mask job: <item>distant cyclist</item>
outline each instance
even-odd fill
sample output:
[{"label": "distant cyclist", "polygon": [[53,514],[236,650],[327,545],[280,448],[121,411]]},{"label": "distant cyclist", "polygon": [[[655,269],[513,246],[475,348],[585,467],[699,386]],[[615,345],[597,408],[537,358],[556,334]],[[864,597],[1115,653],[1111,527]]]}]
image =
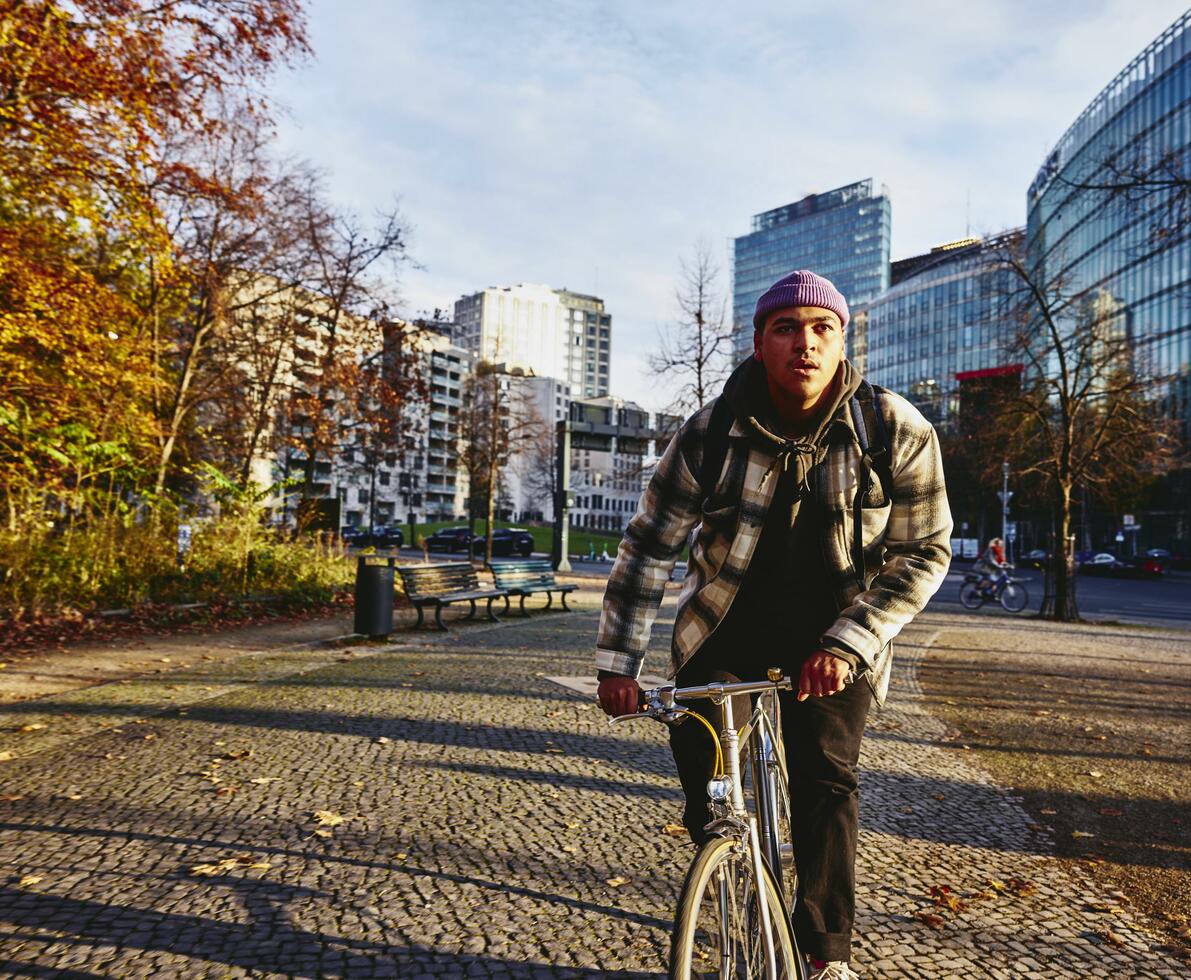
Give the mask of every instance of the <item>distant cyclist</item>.
[{"label": "distant cyclist", "polygon": [[986,550],[977,558],[973,568],[982,575],[978,586],[983,596],[990,599],[995,598],[995,590],[1008,576],[1008,564],[1003,539],[995,537],[989,540]]}]

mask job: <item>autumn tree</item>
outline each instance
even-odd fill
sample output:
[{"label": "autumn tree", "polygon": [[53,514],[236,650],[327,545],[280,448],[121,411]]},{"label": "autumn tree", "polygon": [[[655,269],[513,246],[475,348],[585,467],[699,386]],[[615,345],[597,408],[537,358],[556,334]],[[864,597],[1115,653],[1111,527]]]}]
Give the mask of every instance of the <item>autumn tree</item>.
[{"label": "autumn tree", "polygon": [[496,503],[502,491],[503,475],[511,460],[530,450],[541,435],[542,420],[521,384],[522,377],[505,372],[504,366],[481,360],[475,366],[464,387],[459,424],[461,435],[461,459],[469,480],[469,519],[473,530],[477,510],[483,508],[487,529],[484,561],[491,562]]},{"label": "autumn tree", "polygon": [[1063,620],[1079,619],[1071,580],[1075,571],[1073,550],[1069,546],[1074,490],[1081,485],[1106,496],[1120,491],[1147,474],[1160,473],[1171,465],[1179,451],[1175,429],[1152,394],[1163,382],[1142,359],[1127,330],[1119,301],[1104,289],[1076,291],[1060,277],[1048,277],[1020,243],[1007,243],[998,250],[997,259],[1013,274],[1004,311],[1018,324],[1012,352],[1025,364],[1021,386],[1004,392],[997,411],[999,426],[991,435],[1007,451],[1017,473],[1040,481],[1051,503],[1056,536],[1041,615]]},{"label": "autumn tree", "polygon": [[700,239],[695,245],[690,259],[680,259],[680,279],[674,296],[679,314],[677,321],[659,333],[659,351],[648,355],[647,362],[650,371],[675,393],[672,410],[685,415],[705,404],[718,394],[731,368],[731,330],[726,324],[726,301],[718,294],[719,268],[707,243]]},{"label": "autumn tree", "polygon": [[[371,229],[352,214],[338,213],[323,225],[311,225],[311,243],[314,255],[309,290],[317,299],[311,306],[308,342],[303,348],[311,355],[308,366],[302,373],[303,385],[290,401],[288,415],[290,448],[296,453],[302,470],[301,499],[313,500],[316,470],[320,461],[329,461],[342,445],[339,406],[340,394],[352,390],[359,380],[361,358],[384,345],[384,324],[391,320],[392,297],[388,283],[394,281],[396,271],[407,258],[406,248],[408,229],[399,211],[394,209],[380,215]],[[387,280],[379,274],[386,269],[389,274]]]},{"label": "autumn tree", "polygon": [[218,96],[239,92],[261,114],[266,108],[255,90],[276,64],[305,52],[304,25],[297,0],[192,0],[162,4],[140,0],[78,0],[68,4],[48,1],[0,4],[0,448],[9,524],[18,522],[18,511],[65,503],[72,514],[89,508],[89,494],[126,496],[154,473],[156,419],[152,407],[159,380],[151,320],[144,318],[145,295],[173,264],[172,242],[151,188],[172,165],[165,155],[171,133],[204,134],[222,125],[212,108]]}]

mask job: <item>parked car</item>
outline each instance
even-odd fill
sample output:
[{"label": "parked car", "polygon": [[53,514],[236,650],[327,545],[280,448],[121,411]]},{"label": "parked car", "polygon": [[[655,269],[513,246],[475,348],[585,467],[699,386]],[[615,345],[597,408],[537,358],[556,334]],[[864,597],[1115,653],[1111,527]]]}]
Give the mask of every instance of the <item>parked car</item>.
[{"label": "parked car", "polygon": [[442,528],[434,532],[425,539],[427,549],[432,551],[463,552],[467,551],[471,533],[468,527],[454,527]]},{"label": "parked car", "polygon": [[1030,567],[1040,569],[1045,569],[1049,563],[1051,555],[1045,549],[1033,549],[1020,557],[1019,564],[1023,567]]},{"label": "parked car", "polygon": [[[509,557],[516,555],[527,557],[531,555],[534,545],[533,537],[527,530],[518,528],[499,528],[493,531],[493,539],[492,550],[493,556]],[[475,539],[475,555],[481,555],[485,553],[487,540],[486,536],[480,536]]]},{"label": "parked car", "polygon": [[404,534],[402,529],[398,526],[379,525],[371,529],[355,527],[345,527],[341,533],[342,540],[350,547],[400,548],[404,543]]},{"label": "parked car", "polygon": [[1155,559],[1144,557],[1133,559],[1120,559],[1109,553],[1102,552],[1092,556],[1090,560],[1083,562],[1079,569],[1080,574],[1107,577],[1130,578],[1152,578],[1161,576],[1164,571],[1162,564]]},{"label": "parked car", "polygon": [[404,533],[401,527],[394,525],[381,525],[373,529],[371,539],[374,546],[380,548],[401,548],[404,543]]}]

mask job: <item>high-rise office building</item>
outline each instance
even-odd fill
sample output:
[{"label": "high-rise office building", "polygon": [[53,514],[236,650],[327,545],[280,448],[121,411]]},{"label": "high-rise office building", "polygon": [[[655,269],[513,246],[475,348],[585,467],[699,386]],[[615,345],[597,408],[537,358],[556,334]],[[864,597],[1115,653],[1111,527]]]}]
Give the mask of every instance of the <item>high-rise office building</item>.
[{"label": "high-rise office building", "polygon": [[[733,298],[734,350],[738,362],[752,351],[752,316],[757,301],[772,282],[795,269],[810,269],[832,281],[848,301],[852,313],[863,312],[868,302],[888,287],[891,228],[891,207],[888,192],[884,187],[875,195],[871,178],[754,215],[751,233],[734,239]],[[855,331],[850,331],[849,350],[855,346]]]},{"label": "high-rise office building", "polygon": [[[1191,226],[1177,185],[1160,183],[1171,176],[1186,178],[1191,166],[1191,14],[1189,10],[1137,55],[1087,106],[1047,156],[1027,193],[1027,251],[1049,282],[1061,281],[1076,297],[1076,307],[1104,309],[1130,337],[1132,362],[1160,381],[1153,390],[1191,438],[1191,305],[1186,301],[1191,280]],[[1157,545],[1186,548],[1191,540],[1191,515],[1188,511],[1186,472],[1169,483],[1172,492],[1166,506],[1146,520],[1146,536]],[[1102,188],[1121,183],[1120,172],[1141,174],[1144,186],[1126,196]]]},{"label": "high-rise office building", "polygon": [[455,342],[481,359],[494,363],[507,362],[528,366],[538,376],[551,377],[569,386],[576,397],[599,397],[609,393],[612,319],[600,298],[542,285],[525,284],[509,287],[491,287],[459,299],[455,305]]},{"label": "high-rise office building", "polygon": [[891,263],[891,287],[867,304],[867,364],[864,372],[869,379],[910,399],[933,422],[945,421],[953,412],[958,394],[958,376],[971,376],[973,372],[1017,371],[1021,366],[1008,363],[1015,323],[1004,315],[1005,299],[1011,288],[1011,273],[996,258],[1002,245],[1022,235],[1020,229],[986,241],[968,238],[934,248],[930,252]]}]

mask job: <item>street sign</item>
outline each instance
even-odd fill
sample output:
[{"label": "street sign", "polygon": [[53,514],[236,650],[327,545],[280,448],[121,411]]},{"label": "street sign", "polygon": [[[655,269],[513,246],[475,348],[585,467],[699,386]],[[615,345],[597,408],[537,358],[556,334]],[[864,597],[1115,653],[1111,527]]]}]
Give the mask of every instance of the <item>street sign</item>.
[{"label": "street sign", "polygon": [[1017,534],[1016,521],[1006,522],[1005,531],[1005,535],[1008,541],[1015,541]]},{"label": "street sign", "polygon": [[1133,514],[1125,514],[1123,517],[1123,523],[1126,528],[1130,528],[1135,526],[1135,519]]}]

